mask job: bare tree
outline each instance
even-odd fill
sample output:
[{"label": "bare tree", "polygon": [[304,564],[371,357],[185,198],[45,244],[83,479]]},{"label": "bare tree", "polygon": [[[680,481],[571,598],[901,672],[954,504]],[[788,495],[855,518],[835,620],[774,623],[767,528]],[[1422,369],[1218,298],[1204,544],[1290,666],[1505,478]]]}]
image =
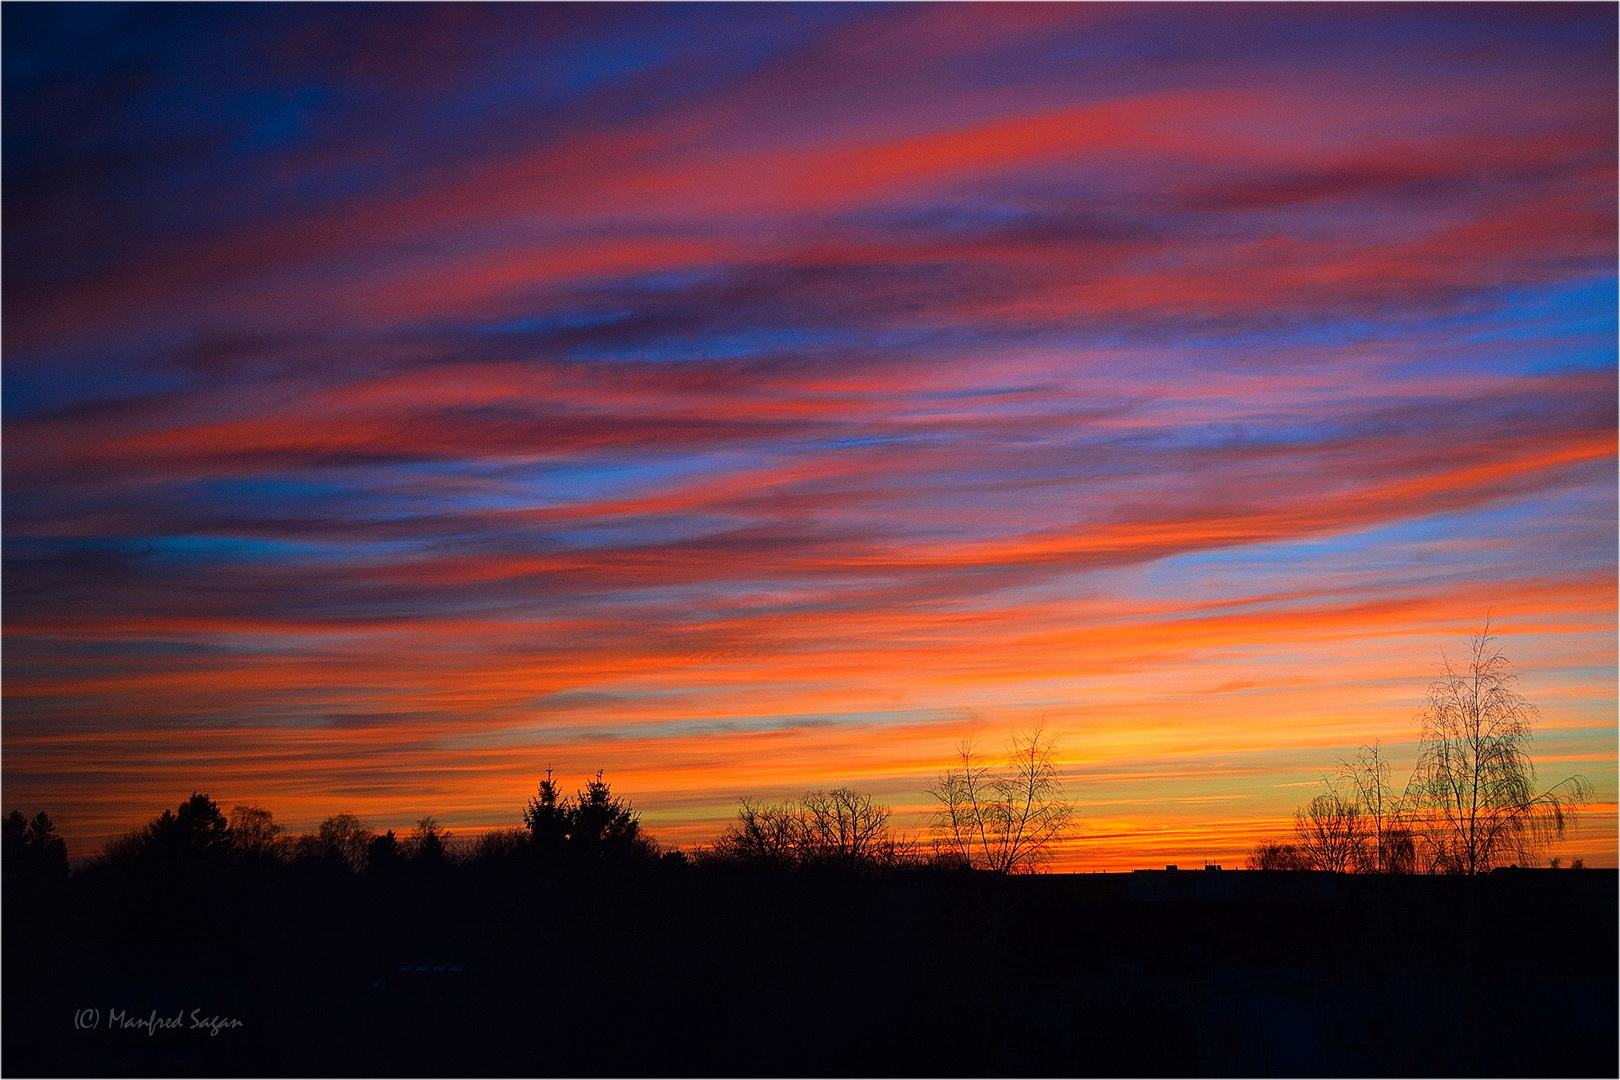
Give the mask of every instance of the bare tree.
[{"label": "bare tree", "polygon": [[229,828],[236,850],[240,853],[251,857],[262,858],[274,856],[281,842],[282,826],[274,822],[272,812],[264,808],[237,804],[229,813]]},{"label": "bare tree", "polygon": [[1253,849],[1247,859],[1247,867],[1252,870],[1303,870],[1311,868],[1295,844],[1281,842],[1262,842]]},{"label": "bare tree", "polygon": [[916,858],[915,844],[905,836],[890,833],[890,808],[877,804],[871,794],[838,787],[829,791],[810,791],[797,800],[774,804],[759,804],[743,798],[736,820],[716,839],[707,856],[723,861],[782,868],[824,866],[863,870],[897,866]]},{"label": "bare tree", "polygon": [[1382,755],[1380,744],[1375,742],[1370,746],[1363,746],[1356,759],[1340,762],[1340,774],[1351,786],[1361,809],[1361,826],[1365,831],[1367,840],[1360,853],[1361,863],[1356,869],[1379,873],[1411,873],[1415,868],[1415,850],[1404,801],[1392,791],[1389,784],[1390,764]]},{"label": "bare tree", "polygon": [[526,828],[509,827],[489,830],[479,837],[472,847],[471,860],[476,861],[500,861],[518,858],[527,851],[531,840],[531,832]]},{"label": "bare tree", "polygon": [[712,855],[722,859],[756,865],[786,867],[797,863],[803,840],[803,822],[796,807],[790,802],[775,804],[756,803],[745,797],[740,803],[737,819],[712,844]]},{"label": "bare tree", "polygon": [[1328,791],[1313,798],[1310,803],[1295,813],[1295,828],[1299,854],[1308,868],[1328,871],[1345,872],[1364,864],[1367,839],[1362,827],[1360,807],[1354,798],[1346,799],[1330,786]]},{"label": "bare tree", "polygon": [[1420,757],[1409,790],[1421,809],[1422,826],[1436,869],[1473,875],[1510,861],[1530,863],[1554,840],[1562,838],[1578,807],[1591,797],[1586,778],[1576,775],[1538,793],[1534,767],[1527,751],[1536,708],[1516,690],[1517,678],[1504,654],[1493,644],[1488,625],[1470,641],[1467,665],[1459,672],[1447,661],[1443,676],[1431,685],[1422,718]]},{"label": "bare tree", "polygon": [[373,833],[364,827],[354,814],[340,813],[327,818],[321,822],[312,841],[301,838],[301,845],[317,854],[337,858],[357,872],[364,869],[368,845],[373,837]]},{"label": "bare tree", "polygon": [[858,793],[849,788],[837,788],[827,792],[817,791],[808,793],[800,800],[806,853],[811,860],[835,865],[856,866],[874,861],[888,833],[889,808],[876,804],[870,794]]},{"label": "bare tree", "polygon": [[1054,759],[1054,744],[1038,726],[1029,736],[1014,736],[1009,744],[1007,764],[998,772],[983,763],[966,740],[958,748],[960,768],[945,772],[928,791],[939,805],[935,822],[944,840],[970,867],[1004,873],[1033,871],[1050,856],[1054,846],[1069,834],[1073,818],[1073,806],[1064,798]]}]

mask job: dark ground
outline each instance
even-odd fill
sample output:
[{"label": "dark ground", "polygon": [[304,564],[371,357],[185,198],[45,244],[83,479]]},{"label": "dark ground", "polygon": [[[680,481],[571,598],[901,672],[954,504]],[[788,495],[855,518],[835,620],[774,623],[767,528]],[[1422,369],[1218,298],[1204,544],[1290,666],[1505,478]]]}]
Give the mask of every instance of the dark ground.
[{"label": "dark ground", "polygon": [[[1079,1076],[1615,1076],[1617,1072],[1617,879],[1615,870],[1502,871],[1481,880],[1201,871],[1002,879],[922,871],[872,879],[758,875],[657,864],[614,872],[564,874],[469,866],[382,880],[345,874],[77,875],[63,883],[5,882],[3,1068],[6,1075]],[[108,1029],[110,1020],[149,1020],[154,1012],[177,1027]],[[241,1021],[214,1034],[192,1026],[195,1015]]]}]

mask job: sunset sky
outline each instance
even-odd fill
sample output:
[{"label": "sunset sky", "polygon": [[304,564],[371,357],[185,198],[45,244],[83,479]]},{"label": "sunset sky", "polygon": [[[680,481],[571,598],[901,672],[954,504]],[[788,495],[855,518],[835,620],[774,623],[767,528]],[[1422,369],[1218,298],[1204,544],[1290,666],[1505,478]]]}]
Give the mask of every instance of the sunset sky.
[{"label": "sunset sky", "polygon": [[1539,715],[1532,752],[1543,782],[1584,773],[1596,798],[1561,856],[1616,864],[1616,17],[1614,5],[153,5],[7,5],[4,14],[4,809],[48,810],[78,856],[192,793],[268,807],[293,831],[345,810],[379,831],[434,813],[459,836],[513,823],[548,765],[572,788],[600,768],[666,844],[710,839],[744,796],[773,799],[840,784],[875,793],[914,835],[927,829],[927,787],[965,737],[989,751],[1044,720],[1083,830],[1059,865],[1084,870],[1242,860],[1362,744],[1379,740],[1405,781],[1427,686],[1488,617]]}]

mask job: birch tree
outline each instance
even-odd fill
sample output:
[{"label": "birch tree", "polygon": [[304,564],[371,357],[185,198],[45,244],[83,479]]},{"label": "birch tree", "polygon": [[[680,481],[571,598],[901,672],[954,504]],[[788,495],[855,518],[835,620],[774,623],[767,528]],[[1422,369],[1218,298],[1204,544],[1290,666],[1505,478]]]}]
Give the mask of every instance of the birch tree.
[{"label": "birch tree", "polygon": [[1528,751],[1536,709],[1517,689],[1517,676],[1489,633],[1488,627],[1470,641],[1467,662],[1459,671],[1447,661],[1443,676],[1431,685],[1422,715],[1421,751],[1410,789],[1419,807],[1435,870],[1476,875],[1510,862],[1528,865],[1552,842],[1563,837],[1580,805],[1590,798],[1591,788],[1584,777],[1574,776],[1541,790]]},{"label": "birch tree", "polygon": [[1356,759],[1340,762],[1340,774],[1351,786],[1361,810],[1361,824],[1367,834],[1367,841],[1360,854],[1361,864],[1356,868],[1375,873],[1411,873],[1415,867],[1415,849],[1404,800],[1393,792],[1389,782],[1391,766],[1382,753],[1380,744],[1375,741],[1371,746],[1363,746]]}]

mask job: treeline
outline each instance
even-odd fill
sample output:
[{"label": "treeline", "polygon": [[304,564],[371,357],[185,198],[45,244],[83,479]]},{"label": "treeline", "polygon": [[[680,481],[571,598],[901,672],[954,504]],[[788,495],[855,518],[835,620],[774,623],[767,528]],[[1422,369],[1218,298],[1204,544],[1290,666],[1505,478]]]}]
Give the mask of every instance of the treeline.
[{"label": "treeline", "polygon": [[[97,871],[282,867],[380,875],[472,864],[573,868],[661,864],[770,871],[832,871],[868,873],[924,868],[1008,873],[1036,868],[1064,836],[1072,816],[1053,763],[1054,743],[1038,729],[1009,741],[1006,762],[993,768],[966,743],[959,748],[960,766],[943,774],[929,792],[939,805],[937,838],[927,843],[891,829],[891,809],[864,793],[845,787],[808,792],[794,800],[764,804],[744,797],[736,818],[712,843],[687,851],[662,846],[642,828],[641,817],[628,800],[614,794],[602,771],[570,796],[549,769],[521,813],[522,825],[488,831],[471,841],[459,841],[432,816],[424,817],[404,836],[370,831],[353,813],[329,816],[311,833],[289,836],[267,808],[239,804],[227,813],[206,794],[198,793],[112,843],[89,867]],[[27,866],[29,874],[67,876],[67,851],[44,812],[29,820],[15,810],[6,820],[5,865]]]},{"label": "treeline", "polygon": [[847,869],[888,869],[931,860],[959,866],[950,858],[935,858],[936,852],[926,852],[916,840],[892,833],[889,827],[890,808],[876,804],[871,795],[844,788],[810,792],[796,800],[767,805],[744,799],[736,821],[708,848],[697,853],[700,862],[788,869],[828,867]]},{"label": "treeline", "polygon": [[[496,864],[566,870],[608,866],[697,866],[773,870],[831,869],[867,872],[931,865],[961,867],[964,862],[889,829],[890,809],[849,788],[810,792],[797,800],[767,805],[744,799],[736,820],[710,844],[687,852],[661,845],[643,829],[640,815],[599,773],[570,796],[549,770],[522,813],[522,826],[496,829],[463,841],[429,815],[404,834],[372,831],[350,812],[329,816],[312,833],[288,834],[267,808],[237,804],[227,812],[206,793],[197,793],[115,841],[85,867],[92,873],[283,869],[378,876]],[[28,878],[66,878],[69,864],[67,849],[45,812],[30,818],[15,810],[5,819],[5,868]]]},{"label": "treeline", "polygon": [[[469,863],[522,861],[557,866],[685,861],[679,850],[666,851],[642,830],[639,814],[598,774],[574,795],[564,795],[550,771],[521,815],[525,826],[492,831],[464,843],[431,816],[423,817],[406,833],[372,831],[353,813],[328,816],[312,833],[288,834],[267,808],[237,804],[228,813],[205,793],[194,793],[178,805],[108,845],[85,869],[95,872],[278,868],[373,875],[440,869]],[[69,868],[66,848],[46,813],[29,818],[15,810],[5,818],[5,866],[30,876],[65,877]]]}]

